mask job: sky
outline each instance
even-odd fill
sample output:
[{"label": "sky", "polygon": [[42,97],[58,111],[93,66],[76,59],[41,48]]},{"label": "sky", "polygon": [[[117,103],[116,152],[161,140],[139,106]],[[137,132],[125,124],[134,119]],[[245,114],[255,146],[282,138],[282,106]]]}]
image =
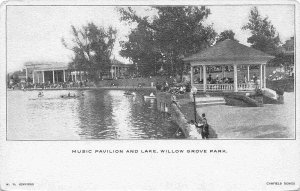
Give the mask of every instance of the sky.
[{"label": "sky", "polygon": [[[89,22],[93,22],[97,25],[107,27],[111,25],[118,30],[117,39],[113,52],[114,58],[126,63],[130,62],[119,55],[120,47],[118,41],[125,40],[132,27],[124,23],[119,20],[120,15],[116,10],[116,6],[22,6],[9,6],[7,9],[7,71],[11,72],[22,69],[25,62],[31,61],[46,62],[70,62],[72,57],[72,52],[64,47],[61,42],[61,38],[65,38],[67,42],[71,40],[71,25],[77,27],[81,27]],[[250,32],[241,29],[248,21],[250,10],[252,6],[209,6],[211,13],[205,23],[212,24],[217,33],[230,29],[235,33],[235,37],[241,43],[249,46],[246,39],[250,36]],[[270,20],[278,32],[282,43],[294,35],[294,7],[291,5],[273,5],[263,6],[257,6],[260,13],[263,17],[268,16]],[[143,10],[147,7],[135,7],[140,14],[146,14]]]}]

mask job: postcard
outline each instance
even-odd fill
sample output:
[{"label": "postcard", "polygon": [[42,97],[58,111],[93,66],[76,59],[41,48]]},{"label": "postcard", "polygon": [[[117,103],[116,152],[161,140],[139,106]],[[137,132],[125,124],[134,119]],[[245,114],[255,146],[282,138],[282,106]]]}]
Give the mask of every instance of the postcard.
[{"label": "postcard", "polygon": [[152,1],[14,1],[2,1],[1,8],[1,67],[0,190],[300,190],[300,183],[298,113],[299,107],[297,91],[299,70],[296,63],[299,62],[297,36],[299,32],[299,1],[188,1]]}]

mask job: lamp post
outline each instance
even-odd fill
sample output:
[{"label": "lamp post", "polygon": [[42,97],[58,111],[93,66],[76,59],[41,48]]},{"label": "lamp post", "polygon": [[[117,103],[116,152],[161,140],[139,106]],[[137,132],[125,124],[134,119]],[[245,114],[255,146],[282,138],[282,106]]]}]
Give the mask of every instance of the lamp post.
[{"label": "lamp post", "polygon": [[191,91],[193,95],[194,109],[194,118],[196,124],[196,112],[197,114],[196,107],[196,103],[195,96],[197,92],[197,88],[193,86],[191,89]]}]

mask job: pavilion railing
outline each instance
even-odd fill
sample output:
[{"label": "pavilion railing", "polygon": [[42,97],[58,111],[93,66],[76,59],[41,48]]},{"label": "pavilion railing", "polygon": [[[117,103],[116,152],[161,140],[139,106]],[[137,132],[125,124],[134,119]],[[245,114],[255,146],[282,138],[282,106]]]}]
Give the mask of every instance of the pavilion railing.
[{"label": "pavilion railing", "polygon": [[[234,91],[234,84],[206,84],[206,91]],[[251,91],[257,89],[255,88],[259,88],[259,84],[249,83],[238,83],[238,91]],[[204,89],[204,85],[202,84],[193,84],[199,91],[203,91]]]},{"label": "pavilion railing", "polygon": [[234,91],[234,85],[232,84],[207,84],[206,86],[206,90],[209,91]]},{"label": "pavilion railing", "polygon": [[251,83],[238,83],[238,91],[249,91],[254,90],[260,87],[260,86],[259,84]]},{"label": "pavilion railing", "polygon": [[202,84],[193,84],[193,87],[194,85],[197,89],[198,90],[202,91],[203,89],[204,91],[204,85]]}]

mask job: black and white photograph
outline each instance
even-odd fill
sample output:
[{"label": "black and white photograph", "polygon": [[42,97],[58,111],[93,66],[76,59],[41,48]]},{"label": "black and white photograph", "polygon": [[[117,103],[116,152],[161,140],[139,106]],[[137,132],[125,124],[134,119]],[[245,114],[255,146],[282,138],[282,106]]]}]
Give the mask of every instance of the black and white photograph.
[{"label": "black and white photograph", "polygon": [[7,6],[7,140],[78,140],[101,139],[295,139],[295,74],[294,69],[295,9],[293,5],[269,5],[207,6]]},{"label": "black and white photograph", "polygon": [[21,190],[79,190],[149,190],[252,191],[256,190],[271,191],[300,191],[299,94],[299,71],[297,67],[299,48],[299,2],[286,0],[237,1],[195,0],[188,1],[170,0],[159,1],[131,0],[120,1],[68,0],[51,1],[47,0],[0,0],[0,191]]}]

